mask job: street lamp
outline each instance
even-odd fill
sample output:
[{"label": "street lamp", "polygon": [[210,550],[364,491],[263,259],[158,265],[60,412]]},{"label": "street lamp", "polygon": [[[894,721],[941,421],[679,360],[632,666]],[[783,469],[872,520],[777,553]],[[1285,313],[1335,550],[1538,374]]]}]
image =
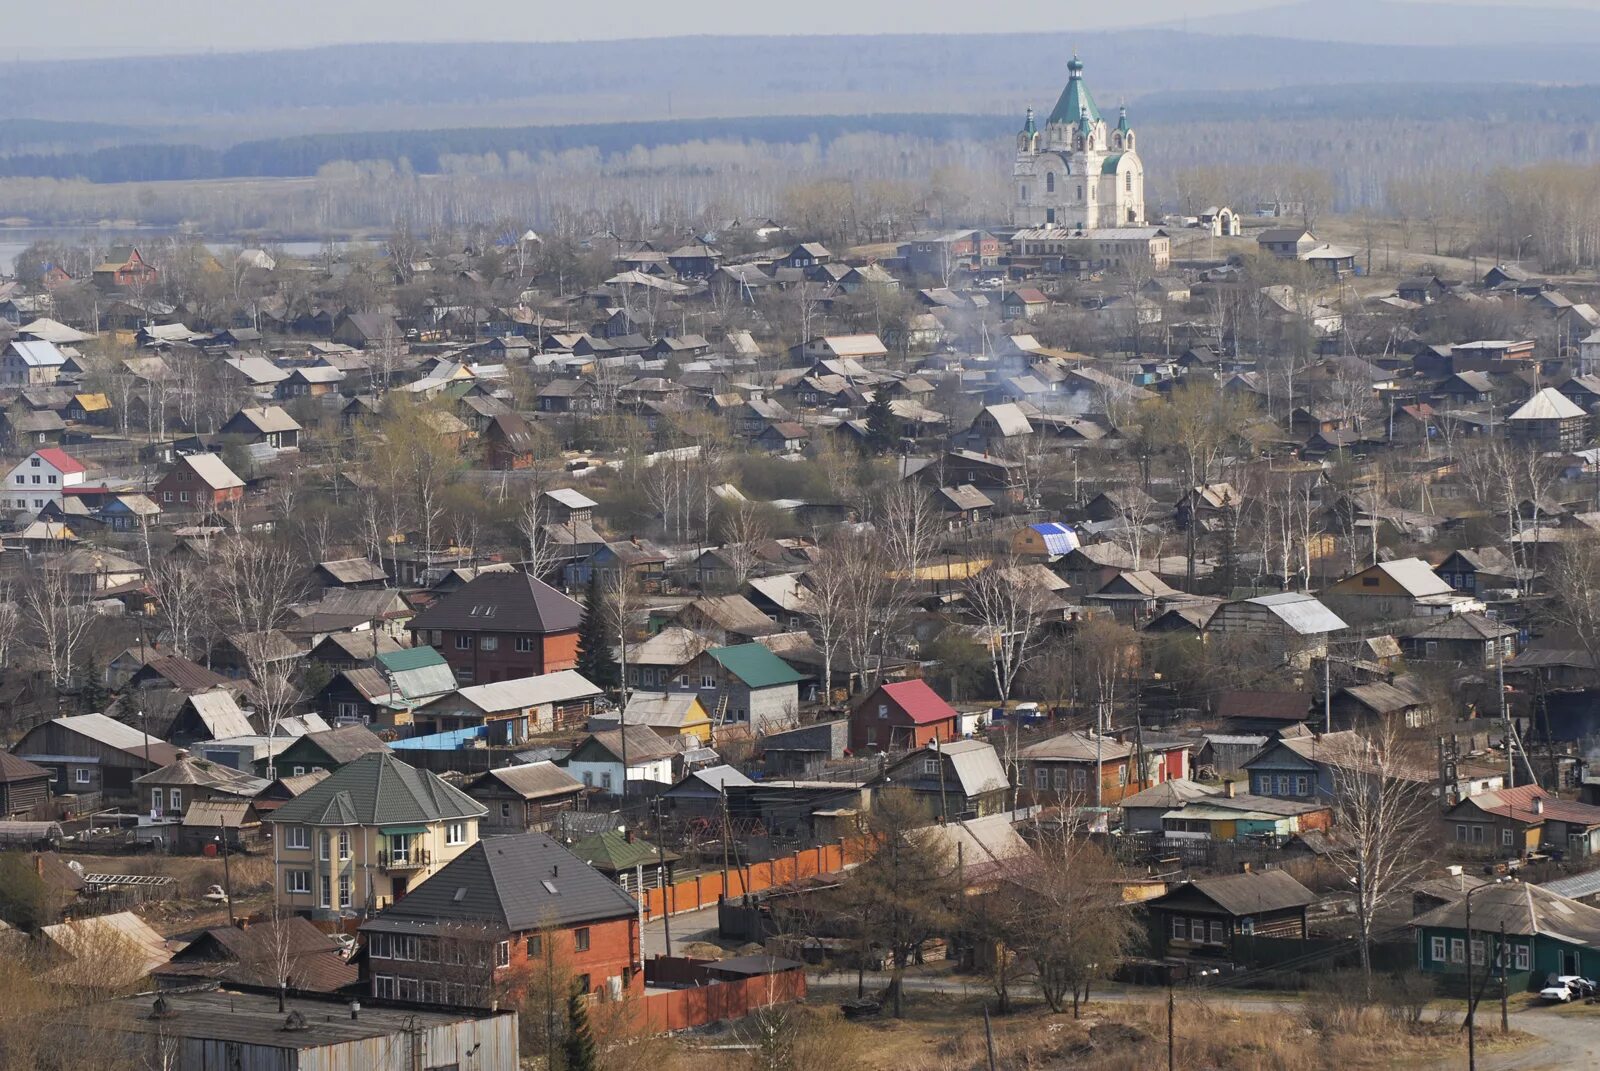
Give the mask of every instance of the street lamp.
[{"label": "street lamp", "polygon": [[[1504,877],[1497,877],[1491,881],[1467,891],[1465,898],[1466,966],[1466,983],[1468,1006],[1465,1023],[1467,1033],[1469,1054],[1469,1071],[1475,1071],[1475,1001],[1473,995],[1473,963],[1471,901],[1473,895],[1486,889],[1505,883],[1511,879]],[[1488,958],[1486,953],[1486,969],[1488,965]]]}]

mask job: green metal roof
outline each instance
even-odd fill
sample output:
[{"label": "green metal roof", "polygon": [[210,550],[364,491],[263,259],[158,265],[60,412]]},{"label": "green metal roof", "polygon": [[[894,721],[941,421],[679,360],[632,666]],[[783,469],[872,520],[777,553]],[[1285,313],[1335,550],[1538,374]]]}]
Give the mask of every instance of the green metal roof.
[{"label": "green metal roof", "polygon": [[761,688],[802,681],[805,677],[767,648],[757,643],[748,643],[729,647],[711,648],[707,653],[749,688]]},{"label": "green metal roof", "polygon": [[1118,166],[1124,154],[1120,153],[1115,153],[1106,157],[1102,165],[1102,174],[1116,174]]},{"label": "green metal roof", "polygon": [[479,817],[487,812],[483,806],[432,773],[409,766],[387,752],[372,752],[353,760],[272,813],[272,822],[317,825],[358,825],[384,827],[433,823],[449,819]]},{"label": "green metal roof", "polygon": [[418,669],[429,666],[446,664],[444,657],[437,649],[425,644],[380,655],[377,660],[390,672]]},{"label": "green metal roof", "polygon": [[1050,124],[1076,124],[1085,113],[1091,121],[1099,121],[1102,117],[1082,77],[1083,64],[1075,55],[1069,64],[1069,80],[1048,120]]},{"label": "green metal roof", "polygon": [[[604,872],[617,873],[642,865],[654,865],[660,861],[660,854],[656,845],[640,840],[628,841],[624,834],[611,829],[578,841],[569,849],[578,858]],[[679,856],[669,851],[664,853],[666,861],[675,861]]]}]

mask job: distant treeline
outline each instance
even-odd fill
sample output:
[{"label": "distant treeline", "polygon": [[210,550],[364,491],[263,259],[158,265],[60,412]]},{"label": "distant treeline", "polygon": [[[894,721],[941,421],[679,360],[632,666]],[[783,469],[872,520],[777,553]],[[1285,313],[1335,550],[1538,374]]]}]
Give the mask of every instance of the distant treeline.
[{"label": "distant treeline", "polygon": [[[635,150],[707,142],[795,145],[815,142],[824,151],[839,138],[851,135],[907,136],[934,140],[1003,143],[1017,125],[1017,116],[943,113],[901,114],[711,118],[538,126],[342,132],[248,140],[225,148],[157,143],[114,145],[77,153],[6,153],[7,144],[52,133],[65,138],[77,124],[33,124],[37,129],[20,129],[28,120],[0,124],[0,177],[79,178],[97,183],[263,177],[308,177],[337,161],[386,161],[423,175],[448,170],[450,157],[532,158],[589,149],[608,159]],[[1585,127],[1600,124],[1600,85],[1541,87],[1516,84],[1418,84],[1414,85],[1299,86],[1276,90],[1159,93],[1140,99],[1131,110],[1133,124],[1144,129],[1279,122],[1343,124],[1369,122],[1388,130],[1396,123],[1443,123],[1556,124],[1573,129],[1563,155],[1586,160],[1597,148]],[[118,127],[78,131],[79,141],[113,136]],[[1147,152],[1173,148],[1146,140]]]},{"label": "distant treeline", "polygon": [[759,117],[730,119],[697,119],[539,127],[333,133],[242,142],[221,151],[194,145],[141,144],[105,148],[85,153],[21,154],[0,157],[0,177],[80,178],[99,183],[256,177],[308,177],[334,162],[357,160],[405,161],[415,173],[437,173],[444,157],[522,154],[531,158],[578,149],[594,149],[605,155],[708,140],[803,144],[814,140],[824,147],[843,135],[867,133],[961,140],[994,138],[1008,121],[1000,116],[904,114],[900,115]]}]

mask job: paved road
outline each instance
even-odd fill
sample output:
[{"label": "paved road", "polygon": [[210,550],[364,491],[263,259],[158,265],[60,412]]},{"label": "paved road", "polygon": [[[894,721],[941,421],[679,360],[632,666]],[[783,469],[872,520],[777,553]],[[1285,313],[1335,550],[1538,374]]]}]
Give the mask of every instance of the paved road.
[{"label": "paved road", "polygon": [[[694,941],[715,941],[717,934],[717,908],[713,907],[675,915],[670,919],[674,951],[678,952],[682,945]],[[646,924],[642,936],[643,955],[647,958],[666,952],[665,931],[666,927],[663,919],[655,919]]]}]

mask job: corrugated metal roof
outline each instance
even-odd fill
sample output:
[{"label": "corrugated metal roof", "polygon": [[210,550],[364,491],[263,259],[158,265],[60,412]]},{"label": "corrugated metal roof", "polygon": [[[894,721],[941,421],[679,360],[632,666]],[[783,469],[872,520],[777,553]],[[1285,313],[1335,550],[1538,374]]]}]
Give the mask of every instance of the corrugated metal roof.
[{"label": "corrugated metal roof", "polygon": [[[459,688],[455,695],[486,712],[516,710],[601,696],[602,690],[575,670],[564,670],[546,674]],[[435,702],[448,704],[451,700],[447,697]]]},{"label": "corrugated metal roof", "polygon": [[1245,600],[1249,603],[1265,607],[1292,629],[1302,635],[1318,634],[1336,631],[1346,628],[1346,623],[1312,595],[1299,592],[1284,592]]},{"label": "corrugated metal roof", "polygon": [[1067,525],[1056,522],[1048,522],[1029,526],[1036,532],[1039,533],[1045,544],[1047,552],[1056,556],[1065,555],[1080,546],[1080,541],[1075,531]]}]

